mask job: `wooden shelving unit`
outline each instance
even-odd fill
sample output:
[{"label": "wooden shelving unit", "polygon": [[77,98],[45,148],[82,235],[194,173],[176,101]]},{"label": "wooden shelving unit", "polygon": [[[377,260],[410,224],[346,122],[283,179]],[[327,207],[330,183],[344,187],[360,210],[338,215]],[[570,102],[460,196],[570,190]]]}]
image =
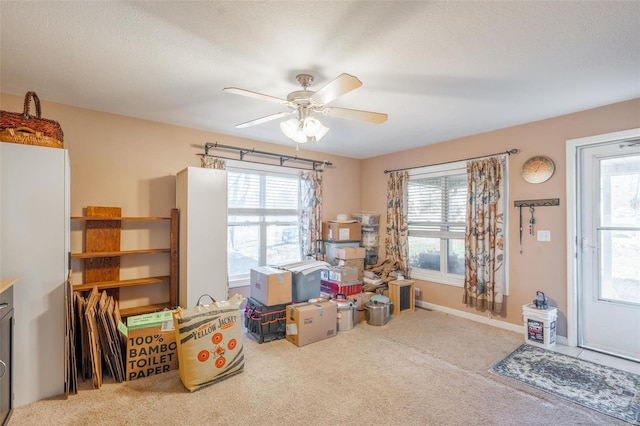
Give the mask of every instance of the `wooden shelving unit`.
[{"label": "wooden shelving unit", "polygon": [[[118,301],[120,288],[149,285],[167,282],[169,286],[169,298],[168,302],[135,307],[119,310],[123,317],[147,313],[156,312],[163,309],[177,306],[178,256],[178,230],[179,216],[178,209],[172,209],[170,217],[122,217],[120,207],[104,207],[88,206],[86,210],[86,215],[71,217],[71,221],[85,221],[85,250],[81,252],[71,253],[71,259],[84,259],[84,277],[83,284],[73,286],[74,291],[88,291],[97,285],[98,291],[107,290]],[[121,221],[170,221],[170,248],[153,249],[120,250]],[[144,277],[124,280],[120,280],[120,260],[122,256],[154,255],[164,253],[169,253],[170,272],[167,276]]]}]

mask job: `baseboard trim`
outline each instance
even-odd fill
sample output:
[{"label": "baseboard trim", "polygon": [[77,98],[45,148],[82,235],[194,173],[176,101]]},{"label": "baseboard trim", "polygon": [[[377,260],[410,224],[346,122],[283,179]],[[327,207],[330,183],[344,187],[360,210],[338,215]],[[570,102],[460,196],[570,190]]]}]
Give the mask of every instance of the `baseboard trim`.
[{"label": "baseboard trim", "polygon": [[[524,325],[518,325],[487,317],[485,317],[467,312],[458,310],[451,308],[438,305],[423,301],[417,300],[415,301],[416,306],[453,315],[491,326],[500,328],[519,333],[524,336]],[[567,345],[568,339],[564,336],[560,336],[556,335],[556,343],[563,345]]]}]

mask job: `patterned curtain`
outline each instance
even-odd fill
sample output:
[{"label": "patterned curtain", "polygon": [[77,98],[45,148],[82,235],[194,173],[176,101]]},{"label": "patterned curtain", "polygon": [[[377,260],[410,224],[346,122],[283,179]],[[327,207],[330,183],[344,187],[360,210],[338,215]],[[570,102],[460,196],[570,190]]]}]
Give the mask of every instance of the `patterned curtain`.
[{"label": "patterned curtain", "polygon": [[468,200],[465,237],[465,277],[463,302],[478,309],[488,309],[495,312],[502,312],[504,284],[505,277],[504,270],[504,204],[501,198],[505,196],[503,179],[506,160],[503,156],[467,162],[468,190]]},{"label": "patterned curtain", "polygon": [[208,156],[202,156],[201,159],[201,167],[206,168],[210,168],[214,169],[225,170],[226,166],[226,162],[222,159]]},{"label": "patterned curtain", "polygon": [[300,216],[299,216],[302,259],[306,259],[309,256],[317,259],[318,251],[317,243],[322,237],[322,199],[323,195],[322,184],[322,172],[317,170],[315,171],[304,171],[300,173]]},{"label": "patterned curtain", "polygon": [[386,257],[385,263],[391,263],[398,269],[402,271],[408,276],[409,272],[408,255],[408,235],[407,216],[405,204],[408,184],[408,171],[389,172],[387,194],[387,222],[385,243]]}]

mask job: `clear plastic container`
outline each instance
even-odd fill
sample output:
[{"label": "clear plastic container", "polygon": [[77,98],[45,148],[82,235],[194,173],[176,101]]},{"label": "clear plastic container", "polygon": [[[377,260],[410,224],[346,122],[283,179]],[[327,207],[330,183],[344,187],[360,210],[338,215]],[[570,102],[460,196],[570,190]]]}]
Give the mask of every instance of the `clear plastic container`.
[{"label": "clear plastic container", "polygon": [[371,212],[360,212],[356,213],[352,213],[353,218],[355,219],[363,225],[379,225],[380,214]]}]

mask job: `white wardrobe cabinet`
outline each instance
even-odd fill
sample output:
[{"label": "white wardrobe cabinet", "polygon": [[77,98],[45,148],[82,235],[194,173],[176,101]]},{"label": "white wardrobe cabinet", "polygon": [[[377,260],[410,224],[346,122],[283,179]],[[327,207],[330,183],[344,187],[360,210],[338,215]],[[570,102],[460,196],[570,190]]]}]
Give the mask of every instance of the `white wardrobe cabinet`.
[{"label": "white wardrobe cabinet", "polygon": [[[228,300],[227,258],[227,172],[222,170],[194,167],[189,167],[177,173],[176,192],[176,203],[180,213],[179,238],[179,282],[178,299],[179,305],[186,308],[195,306],[202,295],[208,294],[217,301]],[[209,299],[205,297],[204,302],[208,303]]]},{"label": "white wardrobe cabinet", "polygon": [[14,406],[17,407],[38,400],[62,394],[65,390],[65,321],[64,298],[69,256],[69,162],[67,150],[2,142],[0,146],[0,276],[17,278],[13,293],[15,325],[14,354]]}]

